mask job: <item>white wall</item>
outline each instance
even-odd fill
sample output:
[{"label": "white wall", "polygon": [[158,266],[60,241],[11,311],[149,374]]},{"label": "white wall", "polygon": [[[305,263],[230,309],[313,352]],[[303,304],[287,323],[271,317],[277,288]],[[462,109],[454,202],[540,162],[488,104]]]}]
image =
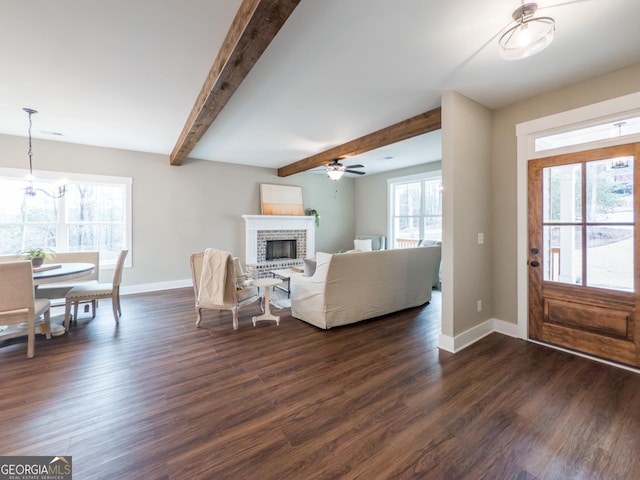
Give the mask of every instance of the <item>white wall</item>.
[{"label": "white wall", "polygon": [[[34,174],[41,170],[125,176],[133,177],[133,268],[124,270],[123,286],[142,285],[169,286],[173,282],[190,279],[189,254],[207,247],[226,249],[244,258],[244,225],[243,214],[259,214],[259,183],[302,185],[305,207],[317,208],[322,218],[320,227],[316,232],[316,250],[337,251],[354,236],[354,186],[352,180],[346,179],[336,184],[323,175],[304,173],[285,178],[278,178],[275,170],[205,161],[188,160],[180,167],[170,166],[168,156],[34,139],[33,146]],[[0,135],[0,167],[25,168],[27,164],[27,138]],[[103,280],[108,280],[113,271],[100,272]]]},{"label": "white wall", "polygon": [[[446,92],[442,98],[443,244],[442,251],[442,328],[441,347],[443,339],[451,347],[456,336],[480,324],[491,317],[491,274],[492,262],[491,243],[493,239],[491,232],[491,156],[490,147],[492,113],[487,108],[455,92]],[[484,234],[484,244],[478,244],[478,233]],[[482,312],[477,312],[477,300],[482,300]]]}]

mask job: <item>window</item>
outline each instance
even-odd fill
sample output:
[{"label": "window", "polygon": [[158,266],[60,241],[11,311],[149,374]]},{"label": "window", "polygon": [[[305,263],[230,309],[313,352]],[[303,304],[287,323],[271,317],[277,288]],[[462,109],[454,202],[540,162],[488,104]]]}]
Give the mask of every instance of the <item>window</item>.
[{"label": "window", "polygon": [[534,148],[535,152],[545,151],[559,148],[569,146],[579,145],[602,140],[631,135],[640,133],[640,117],[634,117],[625,119],[612,121],[578,129],[574,129],[555,134],[538,137],[534,139]]},{"label": "window", "polygon": [[441,172],[437,171],[388,180],[390,223],[390,242],[391,248],[407,248],[417,246],[420,240],[432,240],[441,241],[442,233],[442,201]]},{"label": "window", "polygon": [[[132,179],[127,177],[114,177],[97,175],[65,174],[57,172],[37,172],[37,179],[34,183],[34,188],[39,189],[34,197],[23,194],[26,183],[23,170],[2,168],[0,172],[0,255],[12,254],[29,248],[44,247],[58,252],[99,251],[101,267],[114,266],[118,255],[123,248],[131,248],[131,199]],[[66,194],[58,199],[46,194],[54,191],[54,180],[64,176],[68,177]],[[130,254],[125,265],[131,266]]]}]

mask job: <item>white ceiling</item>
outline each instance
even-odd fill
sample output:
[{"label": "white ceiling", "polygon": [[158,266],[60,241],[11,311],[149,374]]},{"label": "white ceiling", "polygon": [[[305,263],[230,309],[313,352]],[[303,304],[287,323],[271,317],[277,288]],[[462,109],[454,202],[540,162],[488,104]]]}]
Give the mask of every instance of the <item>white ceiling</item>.
[{"label": "white ceiling", "polygon": [[[498,54],[497,37],[510,23],[512,11],[522,3],[517,0],[321,0],[303,0],[190,156],[201,159],[277,168],[439,106],[441,93],[453,89],[493,109],[533,95],[640,62],[640,0],[540,0],[538,14],[555,17],[557,29],[554,43],[540,54],[524,60],[506,62]],[[26,2],[1,0],[0,31],[0,133],[26,136],[27,119],[22,107],[35,107],[33,135],[37,138],[166,154],[171,152],[241,0],[113,0],[106,2],[75,0],[33,0]],[[408,164],[402,157],[409,148],[383,149],[346,162],[366,164],[368,173],[384,170],[382,158],[393,155],[392,168],[425,161],[435,153],[420,153],[434,142],[430,140],[406,142],[420,146]]]}]

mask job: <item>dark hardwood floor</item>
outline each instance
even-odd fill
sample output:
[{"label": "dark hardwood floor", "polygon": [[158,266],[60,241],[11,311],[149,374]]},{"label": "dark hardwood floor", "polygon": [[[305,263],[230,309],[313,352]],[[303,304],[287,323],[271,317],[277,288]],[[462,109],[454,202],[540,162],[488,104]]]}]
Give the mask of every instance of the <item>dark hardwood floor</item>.
[{"label": "dark hardwood floor", "polygon": [[430,306],[412,309],[381,319],[324,332],[290,317],[288,310],[281,310],[282,324],[264,323],[252,328],[253,305],[240,311],[240,330],[233,331],[229,313],[204,312],[202,329],[195,328],[191,288],[122,297],[123,314],[119,328],[114,325],[110,305],[103,303],[95,320],[83,320],[68,334],[48,341],[38,338],[35,359],[26,359],[26,340],[0,346],[1,383],[0,416],[0,455],[72,455],[75,479],[381,479],[402,478],[451,479],[640,479],[640,375],[497,334],[491,335],[456,355],[438,351],[439,295]]}]

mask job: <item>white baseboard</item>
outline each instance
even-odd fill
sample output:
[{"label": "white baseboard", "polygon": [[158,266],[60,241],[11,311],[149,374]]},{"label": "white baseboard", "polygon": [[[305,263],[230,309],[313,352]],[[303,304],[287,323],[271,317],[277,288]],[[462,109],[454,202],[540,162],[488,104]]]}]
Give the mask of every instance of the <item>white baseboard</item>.
[{"label": "white baseboard", "polygon": [[494,323],[494,331],[511,337],[516,338],[524,339],[526,336],[526,331],[524,335],[519,331],[520,327],[516,324],[502,320],[496,319],[492,319]]},{"label": "white baseboard", "polygon": [[518,325],[498,319],[491,318],[472,328],[453,337],[447,335],[441,334],[439,338],[439,348],[452,353],[456,353],[478,341],[491,333],[495,332],[517,338],[522,338],[518,331]]},{"label": "white baseboard", "polygon": [[192,287],[193,283],[191,279],[185,279],[183,280],[179,280],[164,282],[122,286],[121,289],[121,294],[124,295],[157,291],[175,289],[179,288]]}]

